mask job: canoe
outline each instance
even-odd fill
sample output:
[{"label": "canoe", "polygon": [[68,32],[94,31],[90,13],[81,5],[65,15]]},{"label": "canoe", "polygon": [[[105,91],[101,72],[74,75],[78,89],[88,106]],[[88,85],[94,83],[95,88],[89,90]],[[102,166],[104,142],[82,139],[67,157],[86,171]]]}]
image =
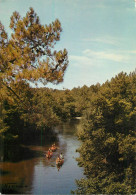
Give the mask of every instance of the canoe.
[{"label": "canoe", "polygon": [[62,160],[56,160],[56,165],[58,166],[62,166],[64,162],[64,159],[60,159]]},{"label": "canoe", "polygon": [[57,149],[57,147],[51,147],[51,149],[54,153]]},{"label": "canoe", "polygon": [[49,159],[52,157],[53,153],[50,153],[50,155],[46,154],[46,157]]}]

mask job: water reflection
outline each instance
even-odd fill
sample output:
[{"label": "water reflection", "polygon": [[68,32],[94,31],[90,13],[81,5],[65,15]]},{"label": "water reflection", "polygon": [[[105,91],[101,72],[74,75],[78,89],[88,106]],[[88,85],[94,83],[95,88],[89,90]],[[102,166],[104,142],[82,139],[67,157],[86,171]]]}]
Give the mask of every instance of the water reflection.
[{"label": "water reflection", "polygon": [[2,181],[3,188],[2,193],[10,193],[8,192],[13,191],[18,193],[22,192],[25,193],[27,188],[30,190],[33,178],[34,168],[35,162],[32,163],[32,160],[24,160],[26,161],[21,161],[17,163],[7,162],[3,163],[1,167],[3,172],[8,172],[8,174],[4,175],[1,177]]},{"label": "water reflection", "polygon": [[[63,123],[54,129],[57,136],[56,140],[56,144],[58,148],[53,154],[52,159],[46,159],[45,155],[52,143],[42,142],[42,145],[31,145],[23,146],[24,152],[18,153],[20,157],[19,158],[14,156],[15,160],[13,162],[13,155],[10,161],[0,162],[1,181],[3,189],[3,193],[17,193],[40,194],[69,194],[72,189],[73,191],[76,187],[75,183],[75,179],[80,179],[83,175],[83,169],[78,167],[75,158],[78,157],[78,153],[75,152],[77,148],[78,148],[80,144],[75,135],[77,125],[79,125],[77,121],[73,121],[70,123]],[[56,166],[56,157],[62,152],[65,160],[63,166],[58,170]],[[14,150],[11,152],[14,153]]]}]

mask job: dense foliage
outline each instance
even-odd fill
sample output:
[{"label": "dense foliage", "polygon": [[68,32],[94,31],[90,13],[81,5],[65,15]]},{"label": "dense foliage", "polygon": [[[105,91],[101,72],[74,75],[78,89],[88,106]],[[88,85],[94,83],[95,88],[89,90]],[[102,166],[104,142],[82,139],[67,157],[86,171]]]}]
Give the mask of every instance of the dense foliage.
[{"label": "dense foliage", "polygon": [[90,107],[86,111],[84,119],[82,121],[82,129],[79,130],[78,135],[80,140],[82,140],[82,145],[79,150],[80,154],[80,158],[78,160],[79,165],[84,167],[84,171],[86,176],[86,179],[77,180],[78,188],[76,192],[78,194],[113,194],[117,193],[124,194],[129,194],[136,193],[135,184],[135,145],[136,139],[135,135],[136,129],[136,73],[128,75],[124,73],[120,73],[114,78],[112,78],[110,82],[108,81],[99,88],[98,93],[93,95],[91,99],[91,103]]},{"label": "dense foliage", "polygon": [[[18,12],[14,12],[12,16],[11,15],[10,27],[12,31],[10,38],[8,36],[1,22],[0,23],[0,109],[0,139],[8,140],[15,140],[20,134],[22,137],[22,132],[33,135],[33,132],[41,127],[45,129],[49,129],[58,119],[54,111],[54,104],[51,97],[48,92],[44,93],[48,89],[39,91],[30,88],[28,84],[29,82],[33,82],[35,85],[39,81],[45,85],[50,82],[57,84],[63,81],[63,77],[66,69],[68,65],[68,57],[66,49],[58,51],[54,49],[55,44],[60,40],[60,35],[62,31],[61,24],[59,20],[57,19],[49,25],[41,25],[39,18],[33,9],[34,8],[30,8],[25,17],[21,18]],[[30,129],[33,129],[31,132]]]},{"label": "dense foliage", "polygon": [[67,51],[66,49],[58,51],[54,50],[54,45],[55,47],[56,42],[60,40],[60,34],[62,30],[61,25],[58,19],[48,25],[44,25],[40,24],[39,18],[33,9],[34,8],[30,8],[25,17],[21,18],[18,12],[14,12],[12,16],[11,15],[10,27],[13,33],[11,35],[10,39],[8,39],[8,35],[5,31],[4,27],[0,22],[0,80],[3,85],[9,84],[12,82],[17,83],[22,80],[25,80],[33,82],[39,81],[45,84],[49,82],[57,83],[62,82],[65,70],[66,70],[68,63]]},{"label": "dense foliage", "polygon": [[[12,93],[9,91],[7,98],[3,99],[1,103],[2,108],[1,119],[1,123],[0,136],[4,139],[5,143],[7,139],[8,142],[10,141],[14,142],[15,141],[19,138],[20,141],[22,141],[29,137],[29,138],[33,139],[35,134],[37,135],[37,136],[41,134],[41,130],[46,133],[50,129],[56,124],[59,120],[55,112],[54,111],[54,102],[53,98],[50,93],[50,92],[47,88],[38,90],[39,89],[32,89],[27,85],[23,83],[19,83],[18,87],[17,85],[11,88],[18,94],[19,94],[19,99],[14,97]],[[10,96],[12,96],[12,100],[11,98]],[[23,87],[23,92],[22,90]]]},{"label": "dense foliage", "polygon": [[[61,121],[65,121],[69,119],[81,116],[86,109],[90,101],[90,97],[85,103],[83,98],[86,97],[81,95],[88,89],[90,95],[92,94],[92,90],[85,86],[81,88],[76,89],[76,88],[71,91],[69,90],[56,90],[45,88],[30,88],[28,84],[27,84],[22,81],[15,85],[10,85],[11,89],[3,88],[0,89],[3,90],[1,94],[1,107],[0,120],[1,118],[0,125],[1,123],[0,136],[3,138],[9,142],[10,140],[14,143],[18,139],[22,141],[29,137],[33,140],[35,134],[40,135],[41,130],[46,133],[50,129]],[[82,99],[82,105],[78,100]],[[13,91],[12,93],[11,88]],[[5,92],[5,97],[4,95]]]}]

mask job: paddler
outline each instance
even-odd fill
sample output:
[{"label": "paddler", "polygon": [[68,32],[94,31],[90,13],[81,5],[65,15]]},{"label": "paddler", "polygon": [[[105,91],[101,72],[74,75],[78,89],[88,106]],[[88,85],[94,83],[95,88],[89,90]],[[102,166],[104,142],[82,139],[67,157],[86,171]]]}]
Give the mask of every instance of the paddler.
[{"label": "paddler", "polygon": [[62,153],[60,153],[59,157],[61,160],[65,158],[64,157]]},{"label": "paddler", "polygon": [[60,163],[60,157],[59,154],[56,160],[56,164],[58,164],[59,161]]},{"label": "paddler", "polygon": [[52,152],[50,148],[49,149],[47,155],[48,153],[48,157],[52,156],[51,155],[51,151]]}]

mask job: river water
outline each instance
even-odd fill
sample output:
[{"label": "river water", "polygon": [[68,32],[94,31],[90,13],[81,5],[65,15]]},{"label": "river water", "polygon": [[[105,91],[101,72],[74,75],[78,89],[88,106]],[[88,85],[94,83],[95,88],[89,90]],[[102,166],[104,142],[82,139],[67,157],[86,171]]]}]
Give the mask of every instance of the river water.
[{"label": "river water", "polygon": [[[26,154],[22,153],[22,158],[16,162],[4,161],[6,162],[0,162],[0,169],[1,173],[0,177],[1,187],[9,193],[37,194],[70,194],[71,190],[76,190],[76,185],[75,180],[84,177],[83,173],[83,169],[77,165],[76,159],[79,155],[75,150],[81,145],[77,138],[75,134],[79,125],[79,121],[77,120],[70,121],[72,122],[63,123],[54,129],[56,133],[57,138],[56,145],[59,147],[57,151],[53,153],[53,157],[49,160],[45,158],[45,154],[52,143],[43,143],[40,145],[31,145],[26,147],[33,152],[33,156],[30,158],[23,158],[23,155],[26,156]],[[61,151],[64,155],[65,160],[63,165],[58,172],[58,170],[55,164],[56,158]]]}]

